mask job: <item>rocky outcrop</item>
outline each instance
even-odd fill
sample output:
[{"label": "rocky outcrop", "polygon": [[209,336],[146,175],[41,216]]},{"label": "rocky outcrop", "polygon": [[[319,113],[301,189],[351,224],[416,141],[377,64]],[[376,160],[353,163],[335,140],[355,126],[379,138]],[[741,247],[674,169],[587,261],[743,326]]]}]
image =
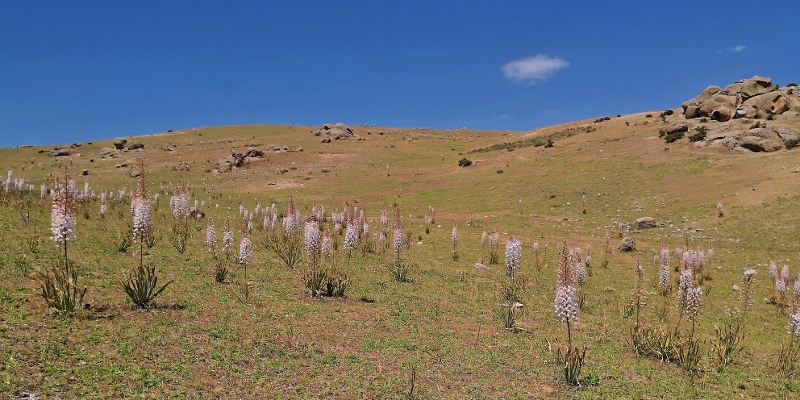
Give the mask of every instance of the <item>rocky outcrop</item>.
[{"label": "rocky outcrop", "polygon": [[684,109],[684,115],[688,118],[694,118],[699,116],[700,106],[707,100],[712,96],[718,93],[723,89],[717,86],[708,86],[701,94],[694,98],[682,104],[682,108]]},{"label": "rocky outcrop", "polygon": [[122,150],[124,149],[126,144],[127,144],[127,139],[121,138],[116,138],[113,143],[114,147],[118,150]]},{"label": "rocky outcrop", "polygon": [[131,151],[131,150],[144,149],[144,144],[137,140],[132,140],[134,141],[127,141],[125,145],[125,149]]},{"label": "rocky outcrop", "polygon": [[730,150],[746,154],[753,152],[771,152],[779,150],[785,147],[794,147],[798,138],[800,138],[800,129],[786,125],[774,124],[765,124],[757,123],[749,127],[745,126],[727,125],[718,127],[707,134],[705,143],[707,147],[719,146],[724,147]]},{"label": "rocky outcrop", "polygon": [[[236,169],[244,167],[248,162],[265,157],[266,153],[262,150],[255,148],[250,148],[245,152],[243,153],[232,150],[230,155],[225,157],[221,157],[215,160],[214,164],[208,169],[205,171],[215,173],[228,173]],[[271,146],[272,149],[275,146]]]},{"label": "rocky outcrop", "polygon": [[349,127],[342,123],[338,123],[334,125],[326,124],[321,127],[318,131],[314,132],[314,136],[323,136],[322,143],[330,143],[334,140],[348,140],[346,139],[364,140],[364,138],[355,133],[352,128]]},{"label": "rocky outcrop", "polygon": [[754,77],[736,82],[722,89],[716,86],[709,86],[698,96],[682,104],[684,118],[688,119],[697,118],[708,118],[722,122],[737,118],[762,119],[769,119],[773,116],[780,115],[786,112],[800,113],[800,93],[796,93],[793,87],[781,88],[769,78],[754,76]]}]

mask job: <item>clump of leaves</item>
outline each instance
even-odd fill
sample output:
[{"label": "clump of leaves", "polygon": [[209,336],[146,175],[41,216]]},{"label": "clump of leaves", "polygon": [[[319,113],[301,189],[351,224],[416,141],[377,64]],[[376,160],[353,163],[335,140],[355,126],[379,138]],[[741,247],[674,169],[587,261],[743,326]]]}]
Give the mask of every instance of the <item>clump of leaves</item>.
[{"label": "clump of leaves", "polygon": [[38,272],[35,279],[40,283],[41,295],[50,307],[54,309],[59,313],[68,316],[73,314],[81,305],[87,289],[85,285],[82,290],[78,284],[78,275],[77,268],[73,267],[69,269],[56,266]]},{"label": "clump of leaves", "polygon": [[155,270],[155,266],[146,266],[141,263],[138,267],[128,274],[127,279],[122,284],[125,291],[128,296],[134,303],[137,307],[145,309],[150,308],[153,304],[154,299],[173,281],[168,282],[158,289],[158,279]]},{"label": "clump of leaves", "polygon": [[132,230],[132,226],[126,226],[124,229],[118,232],[117,239],[112,241],[118,252],[126,253],[133,243]]},{"label": "clump of leaves", "polygon": [[181,218],[175,220],[172,227],[170,241],[172,245],[180,254],[184,254],[186,250],[188,242],[191,237],[191,230],[186,219],[185,218]]},{"label": "clump of leaves", "polygon": [[229,271],[227,266],[228,266],[228,258],[220,258],[215,261],[214,276],[215,282],[220,283],[224,283],[227,277]]},{"label": "clump of leaves", "polygon": [[565,348],[559,347],[556,352],[556,360],[560,367],[562,368],[566,382],[571,385],[577,385],[581,370],[585,359],[587,348],[585,345],[583,348],[568,346]]},{"label": "clump of leaves", "polygon": [[523,305],[521,301],[522,296],[525,292],[527,285],[527,279],[521,275],[516,275],[515,277],[507,280],[501,286],[500,293],[501,301],[500,305],[501,309],[500,314],[503,325],[505,329],[513,332],[517,332],[520,330],[515,323],[523,309]]}]

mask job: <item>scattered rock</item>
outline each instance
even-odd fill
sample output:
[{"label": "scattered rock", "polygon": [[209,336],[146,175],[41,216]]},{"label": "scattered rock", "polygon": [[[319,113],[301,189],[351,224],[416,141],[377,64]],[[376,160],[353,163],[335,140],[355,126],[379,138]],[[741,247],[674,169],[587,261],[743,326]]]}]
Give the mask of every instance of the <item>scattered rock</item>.
[{"label": "scattered rock", "polygon": [[684,132],[688,132],[689,128],[688,124],[685,122],[678,122],[667,126],[669,127],[659,130],[660,136],[664,136],[669,135],[675,133]]},{"label": "scattered rock", "polygon": [[618,247],[619,250],[625,252],[629,252],[634,251],[636,250],[636,246],[635,241],[632,237],[624,237],[619,244]]},{"label": "scattered rock", "polygon": [[196,208],[192,208],[189,213],[190,217],[199,220],[205,218],[205,213],[201,210]]},{"label": "scattered rock", "polygon": [[114,155],[115,153],[115,149],[105,147],[100,150],[99,153],[100,156],[105,156]]},{"label": "scattered rock", "polygon": [[130,172],[130,177],[133,178],[139,177],[141,172],[133,170]]},{"label": "scattered rock", "polygon": [[56,157],[69,156],[73,154],[72,150],[64,148],[60,148],[62,149],[57,149],[50,152],[49,155],[52,157]]},{"label": "scattered rock", "polygon": [[653,217],[643,217],[636,220],[633,225],[635,229],[642,229],[655,228],[657,225]]},{"label": "scattered rock", "polygon": [[738,285],[735,284],[732,286],[732,290],[735,291],[739,291],[740,289]]},{"label": "scattered rock", "polygon": [[320,171],[323,173],[329,173],[331,170],[327,168],[324,168]]},{"label": "scattered rock", "polygon": [[256,148],[251,148],[245,153],[245,157],[259,158],[263,158],[265,155],[264,151],[261,150]]},{"label": "scattered rock", "polygon": [[85,169],[83,171],[82,169],[82,174],[83,176],[87,176],[89,175],[89,171]]}]

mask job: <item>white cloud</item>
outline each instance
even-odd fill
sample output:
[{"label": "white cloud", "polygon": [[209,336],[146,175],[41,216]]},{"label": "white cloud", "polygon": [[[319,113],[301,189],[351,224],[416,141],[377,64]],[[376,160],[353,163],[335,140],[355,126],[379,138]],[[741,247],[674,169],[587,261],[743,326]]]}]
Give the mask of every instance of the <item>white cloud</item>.
[{"label": "white cloud", "polygon": [[734,47],[733,48],[732,50],[736,52],[740,52],[747,48],[743,45],[738,45]]},{"label": "white cloud", "polygon": [[547,79],[556,72],[570,65],[567,61],[561,58],[552,58],[544,54],[534,56],[512,61],[504,65],[501,69],[506,77],[527,84],[534,84]]}]

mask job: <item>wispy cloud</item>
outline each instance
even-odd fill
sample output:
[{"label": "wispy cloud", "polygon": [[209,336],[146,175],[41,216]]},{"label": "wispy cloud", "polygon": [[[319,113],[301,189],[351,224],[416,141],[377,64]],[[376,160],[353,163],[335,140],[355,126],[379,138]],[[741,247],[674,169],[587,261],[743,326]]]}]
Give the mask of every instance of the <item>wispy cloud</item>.
[{"label": "wispy cloud", "polygon": [[561,58],[552,58],[544,54],[539,54],[534,56],[512,61],[504,65],[501,69],[507,78],[526,84],[532,85],[549,78],[556,72],[570,65],[567,61]]},{"label": "wispy cloud", "polygon": [[735,52],[740,52],[746,49],[748,47],[743,45],[742,45],[738,45],[730,49]]}]

